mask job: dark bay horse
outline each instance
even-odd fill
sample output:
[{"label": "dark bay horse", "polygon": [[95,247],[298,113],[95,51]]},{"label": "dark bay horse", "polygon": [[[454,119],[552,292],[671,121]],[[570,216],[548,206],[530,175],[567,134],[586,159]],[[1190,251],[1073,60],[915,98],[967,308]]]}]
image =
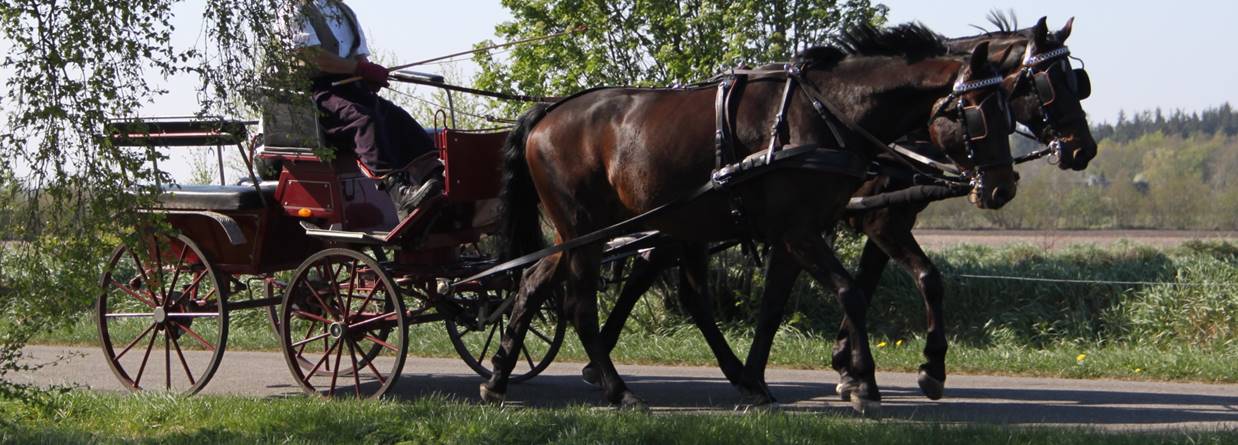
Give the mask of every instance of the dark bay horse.
[{"label": "dark bay horse", "polygon": [[[1012,113],[1016,121],[1027,126],[1041,143],[1056,148],[1055,154],[1062,169],[1084,170],[1096,153],[1097,145],[1090,132],[1090,127],[1080,102],[1091,92],[1086,75],[1071,70],[1065,44],[1073,29],[1073,18],[1060,31],[1050,32],[1044,17],[1032,28],[1015,31],[996,14],[992,20],[1003,31],[948,42],[952,52],[960,52],[977,41],[988,38],[993,62],[1005,77],[1004,88],[1009,92]],[[927,335],[923,353],[926,359],[919,369],[919,385],[924,395],[933,400],[942,398],[946,376],[945,358],[948,346],[944,323],[943,304],[944,287],[941,274],[911,234],[918,215],[929,203],[923,202],[893,206],[848,216],[847,221],[852,228],[867,235],[856,277],[856,283],[870,298],[874,295],[885,267],[892,259],[912,277],[925,303]],[[847,359],[851,352],[846,325],[840,329],[831,364],[840,374],[839,395],[845,399],[858,382],[850,376]],[[882,176],[866,181],[857,196],[869,196],[903,189],[914,185],[904,178]]]},{"label": "dark bay horse", "polygon": [[[1096,146],[1080,103],[1091,91],[1086,76],[1069,68],[1063,49],[1072,29],[1073,19],[1061,30],[1051,34],[1044,18],[1033,28],[1015,31],[1007,18],[996,14],[990,19],[1001,31],[977,36],[946,41],[952,53],[962,56],[982,40],[990,42],[990,59],[1005,76],[1004,87],[1008,94],[1015,119],[1029,128],[1040,142],[1054,147],[1062,169],[1082,170],[1096,153]],[[911,230],[918,214],[928,205],[927,201],[849,214],[848,223],[868,236],[857,278],[866,295],[873,296],[885,265],[892,258],[912,275],[925,301],[928,335],[924,352],[927,362],[921,366],[919,381],[923,393],[931,399],[939,399],[944,391],[946,342],[942,304],[943,288],[940,274],[912,236]],[[712,346],[721,337],[708,310],[713,306],[695,304],[692,299],[701,298],[702,292],[690,285],[695,280],[704,280],[704,256],[698,252],[684,252],[681,246],[665,246],[654,250],[648,258],[637,261],[601,333],[608,347],[614,347],[624,323],[639,297],[651,286],[659,274],[680,260],[680,302],[694,317]],[[906,189],[913,185],[912,178],[883,174],[869,179],[855,196],[863,198]],[[846,399],[856,382],[848,376],[847,365],[850,351],[846,329],[841,329],[832,362],[841,375],[838,394]],[[732,377],[728,364],[737,361],[729,350],[714,349],[726,375]],[[586,381],[596,382],[597,375],[590,365],[581,372]],[[927,136],[913,134],[911,139],[927,139]]]},{"label": "dark bay horse", "polygon": [[[971,88],[978,80],[988,86],[996,73],[988,63],[988,45],[980,44],[968,62],[946,56],[946,47],[932,32],[915,24],[894,28],[853,30],[843,46],[812,48],[798,55],[793,72],[800,83],[787,82],[789,74],[777,73],[753,76],[739,91],[733,126],[736,152],[741,158],[773,146],[818,147],[863,169],[888,142],[928,123],[933,141],[948,152],[971,151],[971,159],[985,163],[976,183],[984,206],[999,206],[1010,197],[1017,177],[1009,161],[1007,111],[999,88]],[[710,182],[715,166],[715,87],[688,89],[601,89],[579,95],[551,107],[538,107],[522,117],[506,148],[503,232],[510,257],[534,251],[543,244],[539,218],[543,212],[553,225],[561,243],[678,200]],[[864,297],[820,234],[840,218],[848,200],[862,183],[864,174],[851,168],[829,172],[795,168],[777,170],[675,206],[644,222],[641,228],[657,230],[688,245],[750,236],[768,247],[767,276],[793,279],[803,269],[822,285],[833,290],[844,309],[853,350],[849,369],[863,382],[854,393],[853,405],[862,410],[879,405],[880,396],[867,339]],[[644,406],[619,377],[598,334],[596,298],[602,246],[596,243],[543,258],[524,272],[506,336],[493,360],[495,375],[480,388],[483,400],[498,402],[504,400],[510,373],[535,308],[565,285],[564,306],[592,362],[598,365],[606,401],[625,407]],[[762,317],[748,364],[737,379],[742,389],[772,401],[764,384],[764,365],[788,295],[784,287],[768,286],[763,297]],[[769,131],[780,114],[786,116],[784,131]],[[1004,152],[1005,163],[980,156]]]}]

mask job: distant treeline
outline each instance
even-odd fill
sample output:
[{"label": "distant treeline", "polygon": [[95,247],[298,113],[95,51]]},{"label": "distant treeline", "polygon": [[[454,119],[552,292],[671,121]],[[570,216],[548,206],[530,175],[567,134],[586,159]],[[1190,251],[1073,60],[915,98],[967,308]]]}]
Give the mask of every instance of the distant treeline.
[{"label": "distant treeline", "polygon": [[1152,111],[1145,111],[1129,116],[1124,112],[1120,112],[1117,122],[1112,124],[1108,122],[1093,126],[1093,135],[1098,141],[1107,139],[1122,143],[1133,141],[1143,136],[1159,132],[1167,136],[1177,136],[1183,138],[1200,135],[1209,136],[1220,134],[1233,137],[1238,134],[1238,115],[1229,103],[1217,107],[1190,113],[1178,109],[1167,114],[1159,108]]}]

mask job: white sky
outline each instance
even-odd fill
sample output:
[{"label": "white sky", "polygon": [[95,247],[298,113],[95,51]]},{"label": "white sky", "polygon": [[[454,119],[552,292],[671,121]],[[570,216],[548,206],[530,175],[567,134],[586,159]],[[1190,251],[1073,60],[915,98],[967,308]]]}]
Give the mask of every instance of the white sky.
[{"label": "white sky", "polygon": [[[987,25],[985,17],[990,9],[1016,10],[1022,26],[1030,26],[1039,16],[1048,16],[1051,28],[1058,29],[1070,15],[1076,17],[1075,31],[1069,42],[1076,56],[1085,59],[1095,87],[1093,97],[1084,104],[1094,122],[1115,120],[1120,110],[1135,111],[1153,108],[1197,110],[1229,102],[1238,104],[1238,65],[1230,53],[1233,21],[1238,17],[1238,2],[1214,0],[1153,1],[1149,0],[949,0],[887,0],[882,2],[891,8],[890,23],[918,20],[947,37],[976,34],[970,24]],[[478,41],[493,38],[494,25],[511,18],[497,0],[458,0],[445,2],[414,0],[350,0],[371,40],[371,49],[403,61],[419,60],[471,48]],[[149,115],[185,115],[197,110],[191,79],[172,79],[174,93],[159,99],[146,110]],[[187,0],[178,6],[176,42],[190,46],[197,37],[201,26],[199,18],[202,0]]]}]

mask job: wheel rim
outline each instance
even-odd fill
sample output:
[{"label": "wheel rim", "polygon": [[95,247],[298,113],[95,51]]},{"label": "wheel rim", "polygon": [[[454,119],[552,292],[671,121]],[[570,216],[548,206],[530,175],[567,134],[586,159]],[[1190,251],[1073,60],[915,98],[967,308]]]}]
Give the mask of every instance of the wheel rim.
[{"label": "wheel rim", "polygon": [[96,303],[96,319],[103,351],[108,364],[123,386],[132,391],[157,390],[175,393],[195,394],[206,386],[218,368],[226,346],[228,321],[226,306],[228,289],[197,245],[185,236],[147,235],[134,246],[122,245],[114,251],[102,277],[102,291]]},{"label": "wheel rim", "polygon": [[[493,375],[492,363],[489,359],[498,349],[510,319],[510,309],[492,323],[479,326],[477,322],[482,307],[497,308],[507,292],[475,294],[477,302],[465,303],[470,310],[457,318],[448,318],[445,324],[450,338],[458,354],[470,368],[480,376],[487,379]],[[556,304],[547,300],[539,309],[527,332],[516,364],[511,375],[510,382],[517,383],[532,379],[542,372],[552,363],[562,344],[566,328],[566,322]]]},{"label": "wheel rim", "polygon": [[312,256],[296,272],[286,291],[280,311],[280,337],[285,358],[294,377],[305,391],[328,396],[379,397],[391,388],[401,373],[407,348],[407,333],[406,318],[400,296],[391,280],[370,257],[350,250],[331,249]]}]

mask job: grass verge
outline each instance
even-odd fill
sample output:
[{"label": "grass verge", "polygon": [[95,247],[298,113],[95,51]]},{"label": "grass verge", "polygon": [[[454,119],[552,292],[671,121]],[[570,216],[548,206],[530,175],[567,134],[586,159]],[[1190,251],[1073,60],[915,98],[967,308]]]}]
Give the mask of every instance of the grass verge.
[{"label": "grass verge", "polygon": [[[1180,381],[1215,383],[1238,383],[1238,347],[1203,348],[1197,347],[1066,342],[1040,347],[998,342],[985,345],[953,343],[946,357],[950,372],[957,373],[1073,378],[1108,378],[1130,380]],[[716,366],[715,360],[700,334],[692,326],[682,326],[656,334],[633,332],[625,334],[612,356],[617,363],[661,365]],[[833,340],[785,328],[777,337],[770,366],[799,369],[828,369]],[[873,351],[880,370],[914,372],[922,362],[923,340],[918,338],[905,339],[883,339],[874,341]],[[410,354],[422,357],[456,358],[456,354],[442,325],[435,323],[412,327],[410,334]],[[231,350],[278,351],[277,339],[268,327],[253,320],[239,319],[233,323],[228,345]],[[35,343],[93,347],[97,345],[97,335],[92,321],[83,318],[67,328],[38,339]],[[575,335],[569,330],[557,360],[582,362],[588,360]],[[749,336],[733,331],[728,337],[737,354],[744,357],[751,340]]]},{"label": "grass verge", "polygon": [[657,415],[600,411],[583,407],[559,409],[502,409],[464,404],[440,398],[428,398],[411,402],[379,401],[328,401],[304,398],[270,400],[230,397],[117,396],[80,392],[47,395],[36,402],[0,401],[0,443],[176,443],[180,444],[261,443],[530,443],[680,443],[689,444],[808,443],[920,444],[957,443],[1009,444],[1047,443],[1068,445],[1153,444],[1223,444],[1238,441],[1238,433],[1222,432],[1116,434],[1077,428],[1022,428],[860,421],[849,416],[781,414],[679,414]]}]

